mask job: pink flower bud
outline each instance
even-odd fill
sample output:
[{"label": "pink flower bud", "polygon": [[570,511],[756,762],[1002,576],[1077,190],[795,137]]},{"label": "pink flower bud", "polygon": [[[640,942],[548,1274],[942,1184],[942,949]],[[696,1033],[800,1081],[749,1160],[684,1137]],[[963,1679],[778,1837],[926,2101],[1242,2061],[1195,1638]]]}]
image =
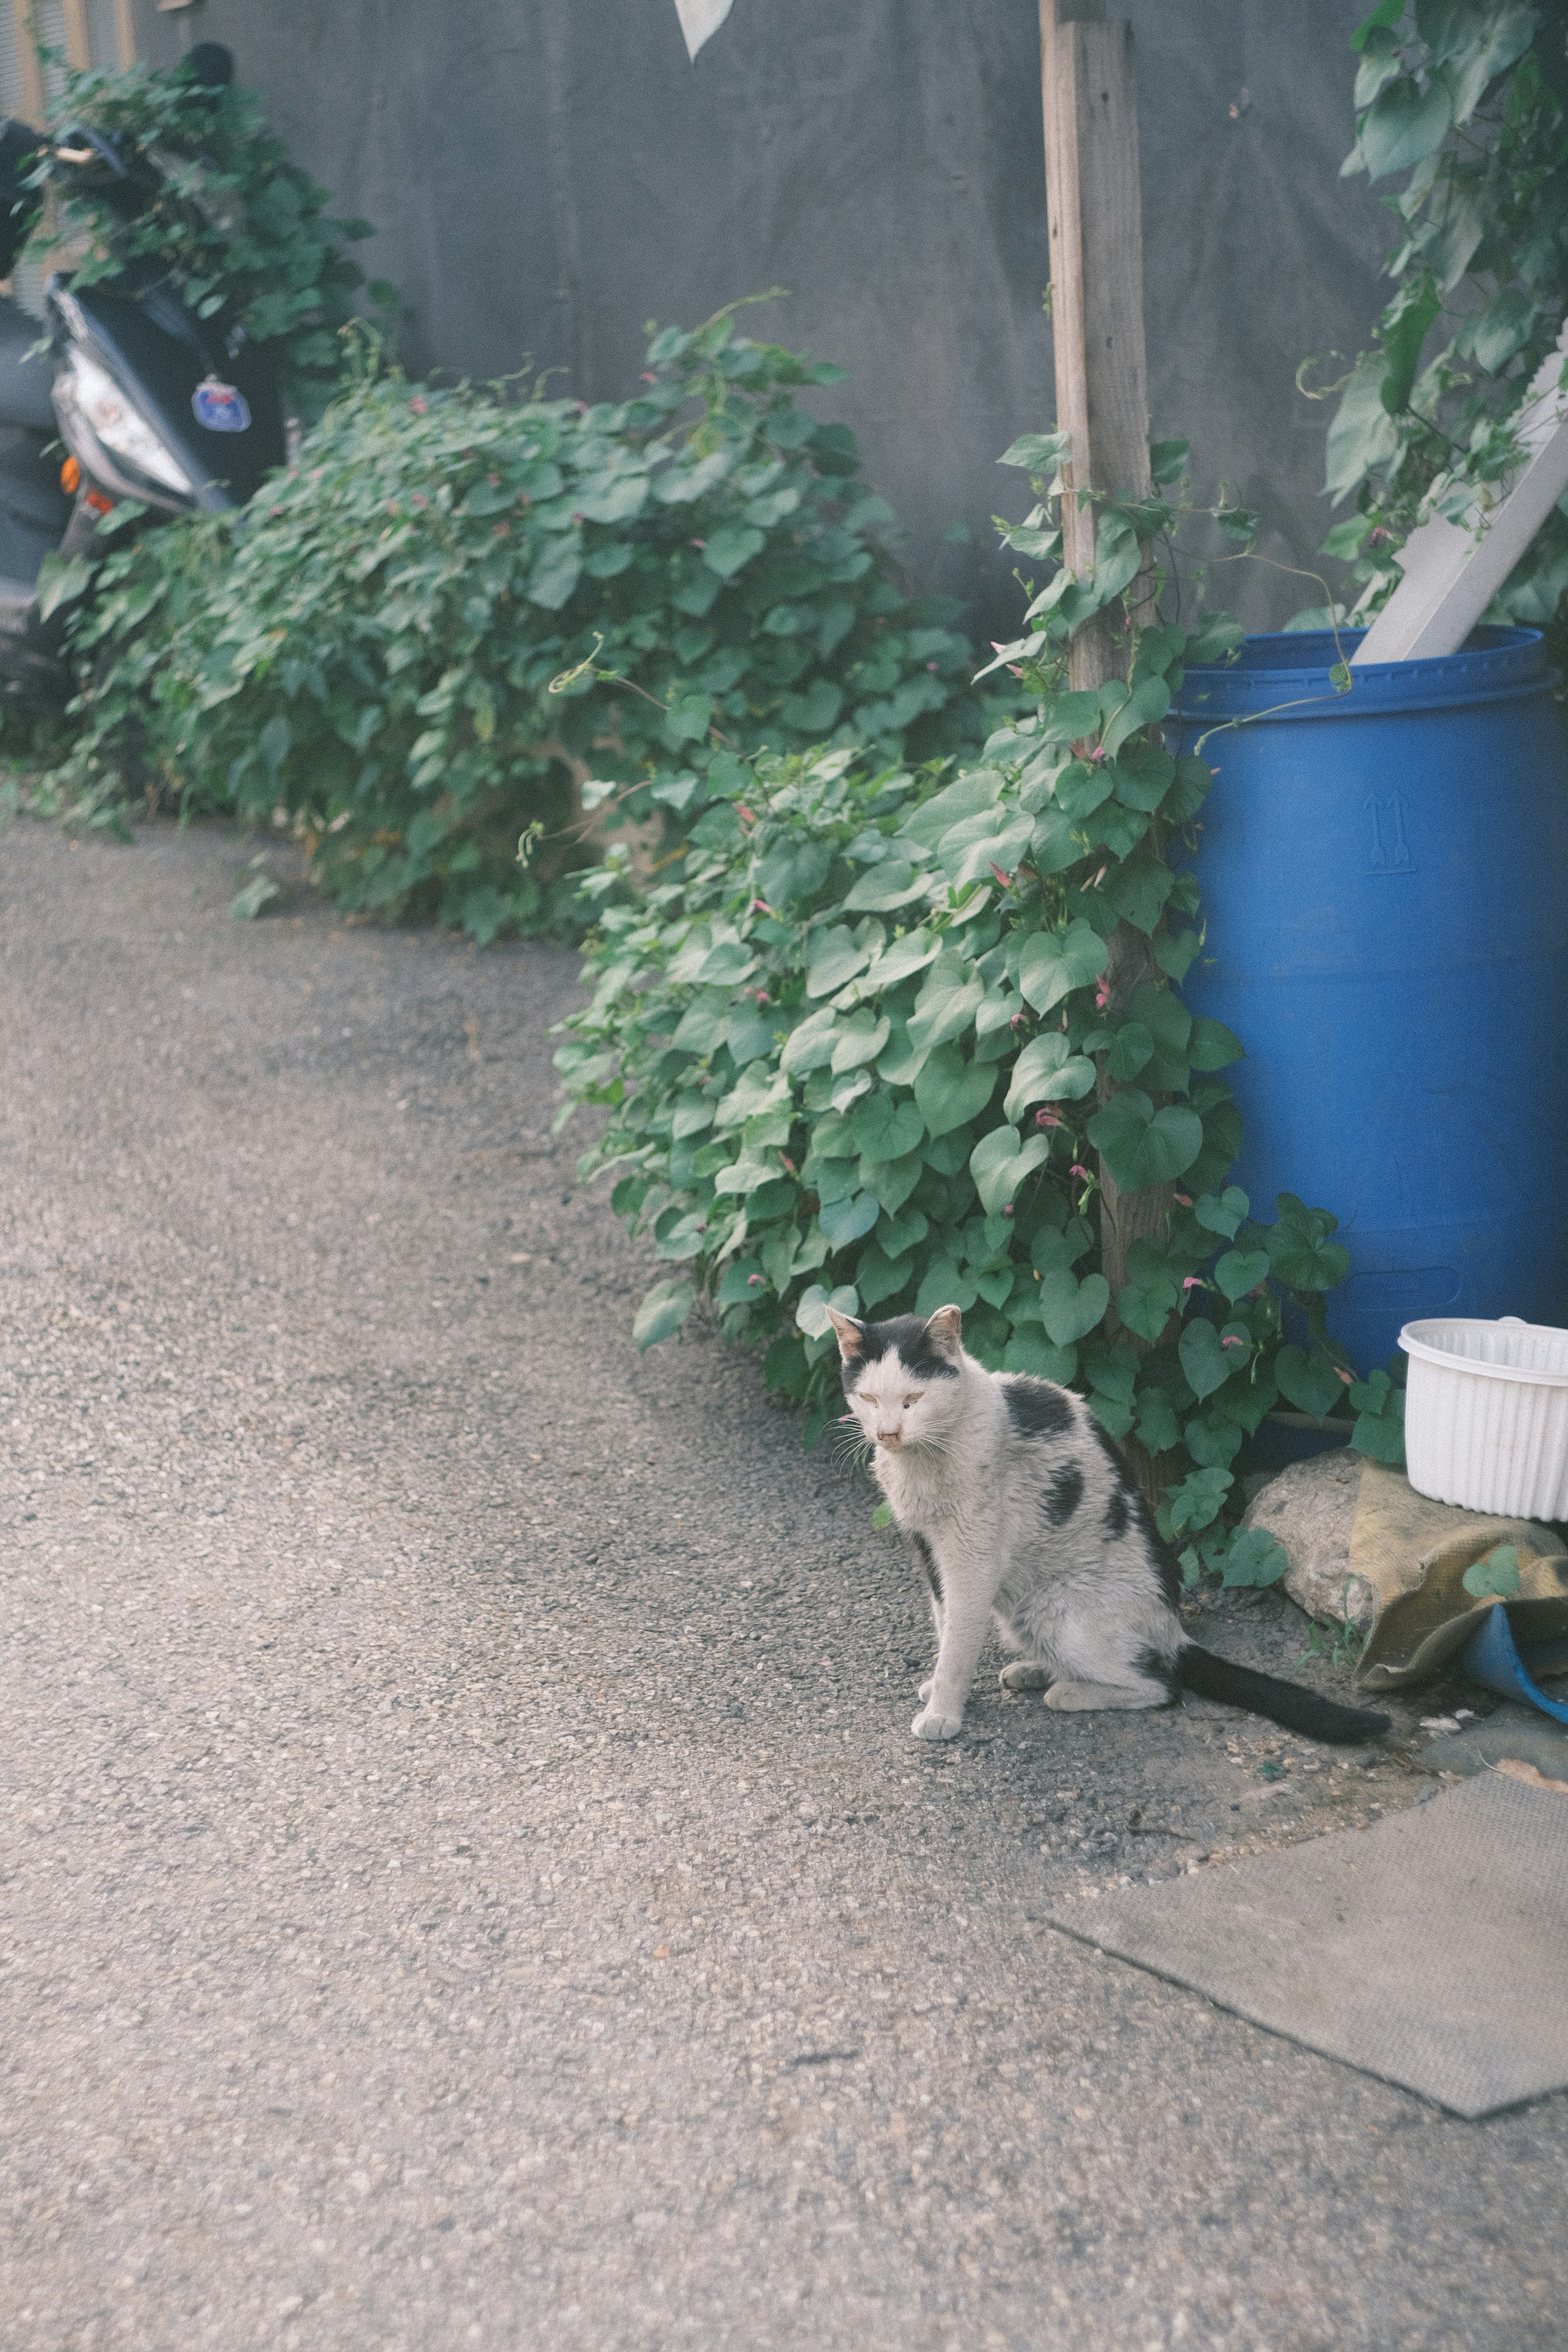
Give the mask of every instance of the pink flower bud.
[{"label": "pink flower bud", "polygon": [[409,403],[412,413],[420,415],[427,414],[427,403],[424,398],[416,396]]},{"label": "pink flower bud", "polygon": [[1037,1129],[1061,1129],[1066,1123],[1058,1114],[1047,1108],[1042,1108],[1036,1113]]},{"label": "pink flower bud", "polygon": [[689,541],[690,546],[694,549],[700,551],[706,548],[707,542],[705,539],[697,537],[692,537]]},{"label": "pink flower bud", "polygon": [[1075,1175],[1087,1180],[1089,1176],[1089,1170],[1079,1163],[1073,1163],[1069,1172]]},{"label": "pink flower bud", "polygon": [[1202,1288],[1206,1286],[1198,1276],[1190,1276],[1184,1279],[1183,1287],[1185,1292],[1196,1288]]},{"label": "pink flower bud", "polygon": [[1193,1198],[1178,1192],[1173,1194],[1174,1199],[1180,1205],[1189,1208],[1193,1206]]}]

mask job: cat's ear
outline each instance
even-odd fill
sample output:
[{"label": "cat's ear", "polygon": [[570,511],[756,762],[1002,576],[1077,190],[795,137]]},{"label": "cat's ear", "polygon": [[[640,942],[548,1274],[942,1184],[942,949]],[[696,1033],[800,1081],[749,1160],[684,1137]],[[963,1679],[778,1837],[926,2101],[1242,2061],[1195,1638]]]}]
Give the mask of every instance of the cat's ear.
[{"label": "cat's ear", "polygon": [[863,1353],[865,1343],[865,1327],[854,1318],[828,1306],[826,1311],[837,1336],[841,1359],[846,1362],[856,1360]]},{"label": "cat's ear", "polygon": [[956,1363],[962,1353],[962,1312],[956,1305],[947,1305],[938,1309],[929,1319],[925,1328],[925,1336],[933,1351],[944,1360]]}]

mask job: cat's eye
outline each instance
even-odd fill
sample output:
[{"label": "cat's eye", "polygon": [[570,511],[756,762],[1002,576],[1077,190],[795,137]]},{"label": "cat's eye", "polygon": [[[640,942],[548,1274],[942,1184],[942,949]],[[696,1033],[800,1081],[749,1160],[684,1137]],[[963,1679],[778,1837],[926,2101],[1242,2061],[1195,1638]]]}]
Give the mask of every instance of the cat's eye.
[{"label": "cat's eye", "polygon": [[919,1402],[923,1395],[923,1391],[913,1391],[906,1394],[902,1401],[905,1409],[910,1408]]},{"label": "cat's eye", "polygon": [[874,1404],[877,1401],[874,1392],[865,1391],[858,1391],[860,1401]]}]

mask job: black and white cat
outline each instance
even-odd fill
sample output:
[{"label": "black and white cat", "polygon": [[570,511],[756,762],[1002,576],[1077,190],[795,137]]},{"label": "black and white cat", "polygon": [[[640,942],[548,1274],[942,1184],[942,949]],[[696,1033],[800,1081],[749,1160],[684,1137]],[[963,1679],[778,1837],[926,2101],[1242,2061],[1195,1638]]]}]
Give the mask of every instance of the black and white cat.
[{"label": "black and white cat", "polygon": [[1069,1391],[1026,1375],[989,1372],[963,1349],[961,1310],[945,1306],[926,1320],[911,1316],[868,1323],[830,1309],[839,1345],[847,1398],[874,1453],[875,1475],[925,1574],[935,1621],[939,1657],[912,1733],[933,1742],[956,1737],[986,1631],[994,1618],[1005,1646],[1023,1654],[999,1676],[1007,1690],[1044,1689],[1047,1706],[1065,1710],[1165,1707],[1184,1689],[1267,1717],[1304,1736],[1329,1742],[1360,1743],[1390,1728],[1387,1716],[1337,1705],[1300,1687],[1220,1659],[1189,1641],[1177,1611],[1181,1570],[1114,1444],[1085,1402]]}]

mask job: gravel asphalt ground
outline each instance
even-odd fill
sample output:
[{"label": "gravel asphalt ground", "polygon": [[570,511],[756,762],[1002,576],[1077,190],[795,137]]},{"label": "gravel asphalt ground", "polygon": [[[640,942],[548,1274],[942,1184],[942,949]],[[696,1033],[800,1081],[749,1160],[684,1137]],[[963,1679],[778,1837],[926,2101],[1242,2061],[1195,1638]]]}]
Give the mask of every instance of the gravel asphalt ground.
[{"label": "gravel asphalt ground", "polygon": [[[21,2352],[459,2352],[467,2347],[1058,2352],[1532,2352],[1564,2340],[1568,2096],[1470,2125],[1297,2048],[1051,1930],[1041,1915],[1131,1875],[1230,1864],[1237,1850],[1357,1823],[1435,1785],[1386,1751],[1346,1762],[1203,1705],[1142,1718],[1063,1717],[984,1686],[961,1744],[923,1749],[908,1731],[929,1635],[916,1584],[861,1485],[763,1396],[759,1369],[705,1331],[639,1359],[629,1334],[647,1263],[574,1176],[575,1132],[553,1145],[549,1026],[574,1000],[571,954],[347,928],[297,887],[250,925],[225,914],[252,845],[222,827],[149,826],[128,846],[19,824],[0,836],[0,1549],[5,1579],[0,2346]],[[1273,1597],[1212,1613],[1205,1636],[1235,1654],[1289,1668],[1304,1622]]]}]

